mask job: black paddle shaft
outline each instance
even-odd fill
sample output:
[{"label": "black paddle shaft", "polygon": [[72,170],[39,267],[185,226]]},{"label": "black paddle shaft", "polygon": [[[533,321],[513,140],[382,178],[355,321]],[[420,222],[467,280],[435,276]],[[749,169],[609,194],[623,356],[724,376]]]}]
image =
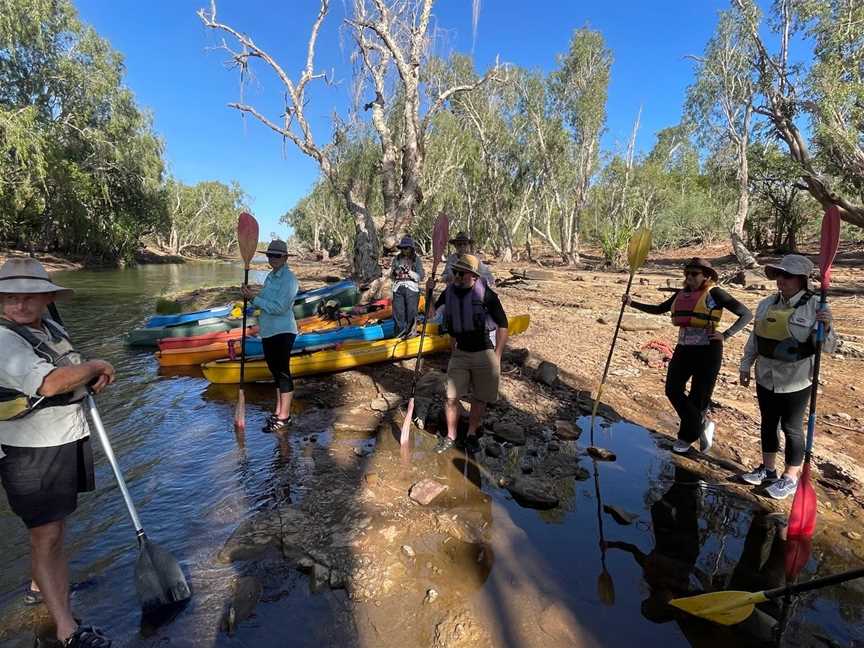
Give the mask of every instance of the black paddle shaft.
[{"label": "black paddle shaft", "polygon": [[765,591],[766,598],[773,599],[788,595],[793,595],[842,583],[851,580],[864,577],[864,568],[849,571],[821,578],[814,579],[810,581],[790,586],[777,588]]},{"label": "black paddle shaft", "polygon": [[[241,388],[244,382],[245,362],[245,342],[247,322],[247,316],[246,312],[248,303],[248,300],[244,293],[242,319],[241,342],[240,380]],[[249,267],[248,266],[244,268],[244,286],[248,286]]]},{"label": "black paddle shaft", "polygon": [[[601,389],[607,378],[620,329],[626,305],[625,303],[622,303],[612,342],[606,362],[603,375],[601,381]],[[629,295],[634,277],[635,271],[630,274],[625,291],[625,296]]]},{"label": "black paddle shaft", "polygon": [[[410,399],[414,399],[416,392],[416,388],[420,372],[422,369],[422,351],[426,333],[426,329],[430,315],[434,307],[432,303],[433,290],[427,287],[426,298],[426,312],[421,330],[418,355],[415,361],[415,365],[410,394]],[[432,277],[434,280],[436,268],[433,268]]]},{"label": "black paddle shaft", "polygon": [[[807,436],[805,449],[806,453],[805,461],[809,462],[811,457],[815,427],[815,418],[817,403],[817,396],[819,381],[824,334],[824,324],[820,322],[818,326],[821,330],[816,337],[815,351],[809,409],[809,415]],[[820,294],[819,312],[825,311],[827,303],[827,291],[823,284]]]}]

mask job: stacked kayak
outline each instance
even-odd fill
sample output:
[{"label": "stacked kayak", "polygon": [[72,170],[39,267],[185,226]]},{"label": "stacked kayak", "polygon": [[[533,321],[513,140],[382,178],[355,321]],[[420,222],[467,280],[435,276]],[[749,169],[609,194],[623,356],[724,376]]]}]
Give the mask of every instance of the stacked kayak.
[{"label": "stacked kayak", "polygon": [[[290,365],[292,376],[300,376],[331,373],[366,365],[414,357],[420,349],[420,336],[405,340],[394,338],[369,342],[357,341],[344,342],[335,349],[322,350],[307,354],[292,355]],[[210,383],[225,384],[239,383],[240,373],[240,360],[219,360],[202,364],[203,375]],[[429,323],[422,350],[423,355],[444,351],[450,348],[450,335],[438,334],[438,325]],[[272,377],[263,359],[245,362],[245,381],[271,381]],[[529,326],[530,318],[527,314],[509,318],[509,333],[515,335],[524,332]]]},{"label": "stacked kayak", "polygon": [[293,310],[296,318],[305,318],[316,314],[320,305],[332,300],[336,302],[339,307],[350,307],[355,305],[359,298],[359,291],[357,285],[351,280],[345,280],[316,289],[299,293],[294,302]]},{"label": "stacked kayak", "polygon": [[224,318],[229,316],[234,306],[232,303],[227,305],[203,310],[169,315],[156,315],[149,318],[145,324],[145,328],[156,328],[174,326],[181,324],[190,324],[213,318]]},{"label": "stacked kayak", "polygon": [[191,323],[183,323],[170,326],[143,328],[133,330],[128,333],[126,341],[130,346],[147,347],[156,347],[159,340],[172,337],[186,337],[225,332],[242,326],[241,320],[233,320],[225,318],[210,318]]},{"label": "stacked kayak", "polygon": [[[299,353],[307,349],[332,346],[348,340],[367,341],[381,340],[393,336],[395,332],[395,324],[391,318],[383,322],[361,326],[350,326],[325,332],[302,333],[295,339],[294,350]],[[240,354],[240,338],[234,340],[224,341],[196,347],[175,349],[166,349],[155,353],[160,366],[176,366],[197,365],[227,357]],[[261,356],[263,352],[261,338],[246,338],[246,357]]]}]

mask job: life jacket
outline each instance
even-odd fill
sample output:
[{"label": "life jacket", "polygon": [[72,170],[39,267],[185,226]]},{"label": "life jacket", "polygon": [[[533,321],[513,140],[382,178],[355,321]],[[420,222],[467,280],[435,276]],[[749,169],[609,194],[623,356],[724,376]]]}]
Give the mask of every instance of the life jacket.
[{"label": "life jacket", "polygon": [[[0,318],[0,325],[18,335],[30,344],[37,356],[57,367],[70,366],[80,364],[81,360],[80,356],[74,349],[67,334],[58,324],[47,318],[42,320],[49,335],[49,341],[40,340],[28,327]],[[16,390],[0,386],[0,421],[9,421],[21,418],[39,409],[58,406],[64,406],[79,402],[87,396],[86,387],[80,387],[70,392],[49,397],[38,396],[34,397]]]},{"label": "life jacket", "polygon": [[807,304],[813,296],[812,291],[806,291],[794,305],[779,306],[780,295],[775,296],[774,304],[769,307],[763,318],[756,321],[754,327],[756,338],[758,354],[764,357],[785,362],[795,362],[811,356],[815,354],[815,346],[810,335],[803,343],[793,336],[790,329],[790,320],[796,309]]},{"label": "life jacket", "polygon": [[486,282],[479,277],[475,282],[473,288],[460,297],[452,285],[445,290],[445,327],[448,332],[457,335],[479,331],[496,331],[497,326],[490,316],[484,303],[486,290]]},{"label": "life jacket", "polygon": [[707,281],[701,290],[694,291],[682,290],[677,293],[672,308],[672,320],[673,324],[680,327],[703,328],[714,330],[721,320],[723,309],[719,307],[709,308],[707,302],[713,283]]}]

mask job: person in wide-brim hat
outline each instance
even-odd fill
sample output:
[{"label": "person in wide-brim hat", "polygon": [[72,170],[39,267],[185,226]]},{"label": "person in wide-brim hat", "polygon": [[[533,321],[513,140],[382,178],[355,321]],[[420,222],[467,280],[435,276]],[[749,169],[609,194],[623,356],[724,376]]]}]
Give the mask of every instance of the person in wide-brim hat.
[{"label": "person in wide-brim hat", "polygon": [[287,244],[284,240],[276,239],[269,244],[267,249],[262,253],[269,257],[288,257]]},{"label": "person in wide-brim hat", "polygon": [[468,234],[463,231],[459,231],[455,237],[450,239],[449,243],[455,246],[461,244],[474,245],[474,240]]},{"label": "person in wide-brim hat", "polygon": [[[713,444],[715,423],[708,418],[708,410],[715,385],[722,365],[724,342],[743,329],[752,318],[750,310],[715,283],[719,275],[708,260],[700,257],[693,257],[683,265],[684,285],[661,304],[647,304],[634,301],[629,294],[623,297],[624,303],[640,311],[657,315],[671,312],[672,323],[679,328],[678,341],[668,366],[664,392],[680,418],[678,434],[672,449],[674,453],[685,454],[698,439],[701,452],[707,452]],[[725,309],[738,316],[737,320],[723,332],[717,330]]]},{"label": "person in wide-brim hat", "polygon": [[[449,240],[456,250],[448,256],[445,261],[444,269],[441,276],[446,285],[451,285],[453,282],[453,265],[462,255],[471,255],[476,257],[473,252],[474,241],[465,231],[459,231],[455,237]],[[478,259],[478,276],[482,277],[488,286],[492,287],[495,283],[494,277],[489,267]]]},{"label": "person in wide-brim hat", "polygon": [[71,295],[74,291],[56,284],[52,281],[48,273],[37,260],[30,258],[10,258],[0,268],[0,293],[35,294],[53,293],[56,299],[65,298]]},{"label": "person in wide-brim hat", "polygon": [[[767,486],[764,492],[776,499],[784,499],[795,493],[805,457],[804,423],[811,393],[819,322],[823,323],[826,335],[822,341],[823,349],[830,352],[836,345],[836,334],[831,325],[831,309],[819,307],[819,298],[808,289],[808,278],[814,266],[806,257],[792,253],[782,258],[780,262],[766,265],[765,272],[769,278],[776,280],[777,292],[765,298],[757,305],[754,327],[745,347],[739,369],[739,385],[748,386],[751,380],[751,370],[755,364],[756,393],[761,417],[760,428],[762,463],[754,469],[740,476],[743,481],[756,487]],[[783,473],[777,471],[777,457],[780,447],[779,429],[785,434]]]},{"label": "person in wide-brim hat", "polygon": [[392,302],[393,316],[396,328],[396,336],[406,338],[413,336],[419,306],[420,284],[424,277],[424,271],[422,262],[416,251],[416,245],[411,235],[404,235],[397,245],[399,252],[392,260],[389,275],[392,282]]}]

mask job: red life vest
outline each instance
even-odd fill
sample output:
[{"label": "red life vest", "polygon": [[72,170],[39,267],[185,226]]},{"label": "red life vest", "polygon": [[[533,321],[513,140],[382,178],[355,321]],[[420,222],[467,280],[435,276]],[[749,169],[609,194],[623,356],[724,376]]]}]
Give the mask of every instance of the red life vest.
[{"label": "red life vest", "polygon": [[707,281],[700,290],[694,291],[682,290],[677,294],[672,307],[672,321],[676,326],[684,327],[714,329],[720,321],[722,316],[722,308],[708,308],[707,301],[713,283]]}]

